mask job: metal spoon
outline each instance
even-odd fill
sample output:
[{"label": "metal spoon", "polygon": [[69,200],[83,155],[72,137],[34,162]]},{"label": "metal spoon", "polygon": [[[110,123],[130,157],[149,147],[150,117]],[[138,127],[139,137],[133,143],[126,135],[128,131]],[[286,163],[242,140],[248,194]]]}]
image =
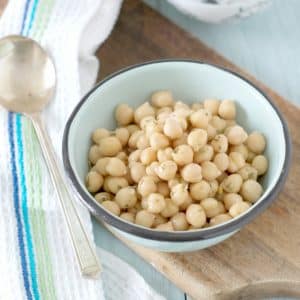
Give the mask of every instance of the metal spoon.
[{"label": "metal spoon", "polygon": [[97,257],[85,231],[68,190],[57,161],[55,153],[46,130],[41,119],[41,112],[51,99],[54,94],[56,83],[56,77],[54,65],[50,58],[37,42],[25,37],[15,35],[13,36],[8,36],[0,40],[0,105],[11,111],[21,113],[30,118],[33,124],[42,149],[43,154],[63,209],[64,214],[82,274],[89,276],[96,276],[100,270],[100,266]]}]

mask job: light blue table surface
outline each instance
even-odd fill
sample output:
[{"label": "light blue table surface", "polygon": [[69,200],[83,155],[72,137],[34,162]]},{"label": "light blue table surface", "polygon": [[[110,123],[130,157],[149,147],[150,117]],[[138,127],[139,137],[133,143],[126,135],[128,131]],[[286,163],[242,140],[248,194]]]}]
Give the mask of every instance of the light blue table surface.
[{"label": "light blue table surface", "polygon": [[[207,24],[196,20],[179,12],[166,1],[160,0],[144,0],[148,4],[159,11],[164,15],[177,24],[241,67],[272,88],[280,94],[294,103],[300,106],[300,0],[273,0],[270,7],[246,19],[232,21],[220,24]],[[153,268],[115,238],[94,220],[94,230],[97,245],[117,255],[135,268],[153,288],[169,300],[183,300],[187,297],[177,288]]]}]

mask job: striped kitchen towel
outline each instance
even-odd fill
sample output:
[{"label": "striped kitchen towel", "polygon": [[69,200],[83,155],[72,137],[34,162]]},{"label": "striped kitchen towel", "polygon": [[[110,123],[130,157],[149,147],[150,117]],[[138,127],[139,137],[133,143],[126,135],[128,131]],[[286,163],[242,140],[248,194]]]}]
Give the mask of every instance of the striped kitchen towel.
[{"label": "striped kitchen towel", "polygon": [[[9,113],[0,107],[0,296],[0,300],[39,299],[86,300],[103,299],[101,280],[90,280],[82,278],[78,271],[75,258],[61,210],[48,175],[32,125],[27,119],[18,114]],[[57,88],[55,97],[44,113],[44,118],[56,151],[60,155],[62,132],[68,115],[81,96],[95,81],[99,64],[93,54],[96,49],[106,38],[112,29],[120,8],[121,0],[10,0],[0,19],[0,37],[10,34],[21,34],[37,40],[51,56],[55,63],[57,74]],[[92,235],[92,227],[88,212],[78,204],[87,231]]]}]

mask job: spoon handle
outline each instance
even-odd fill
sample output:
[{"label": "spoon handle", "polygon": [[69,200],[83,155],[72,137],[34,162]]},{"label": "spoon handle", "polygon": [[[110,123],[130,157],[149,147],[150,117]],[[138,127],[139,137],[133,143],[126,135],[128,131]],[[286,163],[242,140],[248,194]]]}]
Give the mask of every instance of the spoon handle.
[{"label": "spoon handle", "polygon": [[81,272],[84,275],[94,277],[98,275],[100,271],[100,267],[94,248],[91,243],[84,228],[67,187],[58,163],[56,157],[51,141],[40,117],[40,114],[35,113],[27,116],[31,119],[41,146],[42,152],[51,176],[52,181],[57,192],[61,203],[73,245],[77,258]]}]

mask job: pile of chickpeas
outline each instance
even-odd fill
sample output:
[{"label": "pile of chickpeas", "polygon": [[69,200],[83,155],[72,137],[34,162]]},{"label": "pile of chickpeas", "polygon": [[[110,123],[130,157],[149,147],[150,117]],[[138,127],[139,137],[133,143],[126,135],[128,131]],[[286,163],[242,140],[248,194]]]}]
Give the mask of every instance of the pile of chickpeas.
[{"label": "pile of chickpeas", "polygon": [[257,131],[248,134],[243,127],[236,123],[236,104],[231,100],[206,99],[201,103],[195,103],[190,106],[180,101],[175,101],[170,91],[158,91],[152,94],[150,103],[146,102],[135,109],[126,104],[119,104],[115,110],[115,116],[118,126],[113,132],[103,128],[97,128],[92,135],[92,145],[89,152],[90,170],[86,177],[86,186],[97,202],[111,213],[129,222],[162,231],[177,231],[192,230],[213,226],[230,220],[245,212],[259,199],[263,192],[261,184],[257,180],[268,170],[268,159],[263,155],[266,145],[265,137]]}]

